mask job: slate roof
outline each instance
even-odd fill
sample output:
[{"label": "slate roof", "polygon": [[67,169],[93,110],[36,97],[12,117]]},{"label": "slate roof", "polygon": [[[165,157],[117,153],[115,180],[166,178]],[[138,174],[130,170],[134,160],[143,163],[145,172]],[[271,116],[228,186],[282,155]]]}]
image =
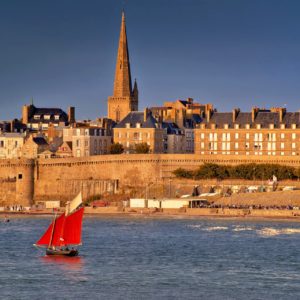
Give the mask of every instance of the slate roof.
[{"label": "slate roof", "polygon": [[[67,123],[68,121],[68,116],[62,109],[58,108],[39,108],[33,107],[33,109],[32,113],[29,117],[29,123],[41,123],[39,122],[46,123],[56,123],[63,122]],[[44,116],[46,115],[50,115],[50,119],[45,119]],[[34,116],[36,115],[40,116],[40,119],[35,119]],[[57,114],[59,117],[59,119],[58,120],[54,118]]]},{"label": "slate roof", "polygon": [[38,145],[48,145],[47,141],[42,137],[33,137],[33,141]]},{"label": "slate roof", "polygon": [[252,122],[252,116],[251,112],[239,112],[237,115],[236,120],[237,121],[233,122],[233,112],[213,112],[208,123],[207,118],[202,119],[201,123],[211,124],[215,124],[219,127],[223,127],[227,123],[232,129],[234,126],[234,124],[238,124],[242,127],[245,127],[246,124],[250,124],[251,127],[253,127],[257,124],[261,124],[261,128],[268,128],[270,124],[274,124],[274,128],[279,128],[281,124],[285,124],[286,128],[290,128],[292,124],[296,124],[298,128],[300,125],[300,112],[287,112],[284,114],[282,122],[280,122],[279,113],[277,112],[273,112],[265,110],[257,112],[254,122]]},{"label": "slate roof", "polygon": [[130,112],[122,121],[115,126],[115,128],[126,128],[126,124],[129,123],[131,128],[136,126],[137,123],[140,123],[141,128],[157,128],[158,123],[157,122],[155,118],[150,114],[148,116],[146,121],[144,121],[144,112]]},{"label": "slate roof", "polygon": [[167,134],[183,134],[182,130],[178,127],[176,123],[170,122],[163,122],[162,125],[163,128],[166,129]]}]

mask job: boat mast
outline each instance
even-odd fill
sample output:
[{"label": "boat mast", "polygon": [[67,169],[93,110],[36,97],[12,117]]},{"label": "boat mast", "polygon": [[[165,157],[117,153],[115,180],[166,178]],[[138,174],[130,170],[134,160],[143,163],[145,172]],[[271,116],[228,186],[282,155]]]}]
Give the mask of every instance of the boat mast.
[{"label": "boat mast", "polygon": [[52,228],[51,237],[49,243],[48,248],[50,248],[52,243],[54,232],[54,230],[56,222],[56,214],[55,212],[54,219]]}]

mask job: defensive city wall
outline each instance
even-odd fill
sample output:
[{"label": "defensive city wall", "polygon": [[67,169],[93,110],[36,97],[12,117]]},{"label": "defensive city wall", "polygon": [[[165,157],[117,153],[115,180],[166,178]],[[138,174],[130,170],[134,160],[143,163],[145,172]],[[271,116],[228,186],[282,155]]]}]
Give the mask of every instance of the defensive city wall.
[{"label": "defensive city wall", "polygon": [[153,183],[159,183],[169,179],[173,176],[171,172],[180,167],[188,169],[194,169],[204,163],[215,163],[232,165],[246,163],[273,163],[298,167],[300,164],[300,157],[296,156],[240,156],[218,155],[170,154],[132,154],[128,155],[123,154],[119,155],[102,155],[85,158],[69,158],[28,160],[24,159],[8,160],[0,160],[0,206],[11,205],[16,204],[26,206],[30,206],[38,201],[55,200],[60,200],[65,201],[69,200],[81,190],[85,199],[105,193],[116,193],[121,192],[135,188],[144,188]]}]

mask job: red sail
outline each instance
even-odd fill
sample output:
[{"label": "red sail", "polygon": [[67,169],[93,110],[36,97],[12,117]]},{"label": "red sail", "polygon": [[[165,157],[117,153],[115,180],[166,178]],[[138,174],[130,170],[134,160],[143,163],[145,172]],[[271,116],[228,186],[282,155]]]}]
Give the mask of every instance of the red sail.
[{"label": "red sail", "polygon": [[64,245],[74,245],[81,244],[81,235],[82,223],[84,208],[80,208],[80,209],[70,215],[66,216],[65,219],[64,225],[63,240]]},{"label": "red sail", "polygon": [[[36,245],[44,246],[44,245],[48,246],[48,245],[52,246],[61,246],[62,244],[61,238],[62,230],[64,225],[65,215],[63,214],[56,219],[56,220],[52,222],[42,237],[37,241]],[[55,224],[54,227],[54,231],[53,228],[53,224]],[[51,237],[52,237],[52,241],[51,241]],[[51,243],[51,245],[50,245],[50,241]]]}]

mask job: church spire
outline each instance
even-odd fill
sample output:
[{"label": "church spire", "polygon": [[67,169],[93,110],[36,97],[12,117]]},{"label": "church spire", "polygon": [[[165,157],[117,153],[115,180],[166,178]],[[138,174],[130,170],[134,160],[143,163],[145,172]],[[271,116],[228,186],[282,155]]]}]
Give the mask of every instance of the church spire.
[{"label": "church spire", "polygon": [[113,97],[130,97],[132,94],[132,87],[130,67],[128,47],[126,31],[125,14],[122,10],[122,18],[120,34],[119,41],[118,53],[117,57],[116,66],[114,86],[114,92]]}]

